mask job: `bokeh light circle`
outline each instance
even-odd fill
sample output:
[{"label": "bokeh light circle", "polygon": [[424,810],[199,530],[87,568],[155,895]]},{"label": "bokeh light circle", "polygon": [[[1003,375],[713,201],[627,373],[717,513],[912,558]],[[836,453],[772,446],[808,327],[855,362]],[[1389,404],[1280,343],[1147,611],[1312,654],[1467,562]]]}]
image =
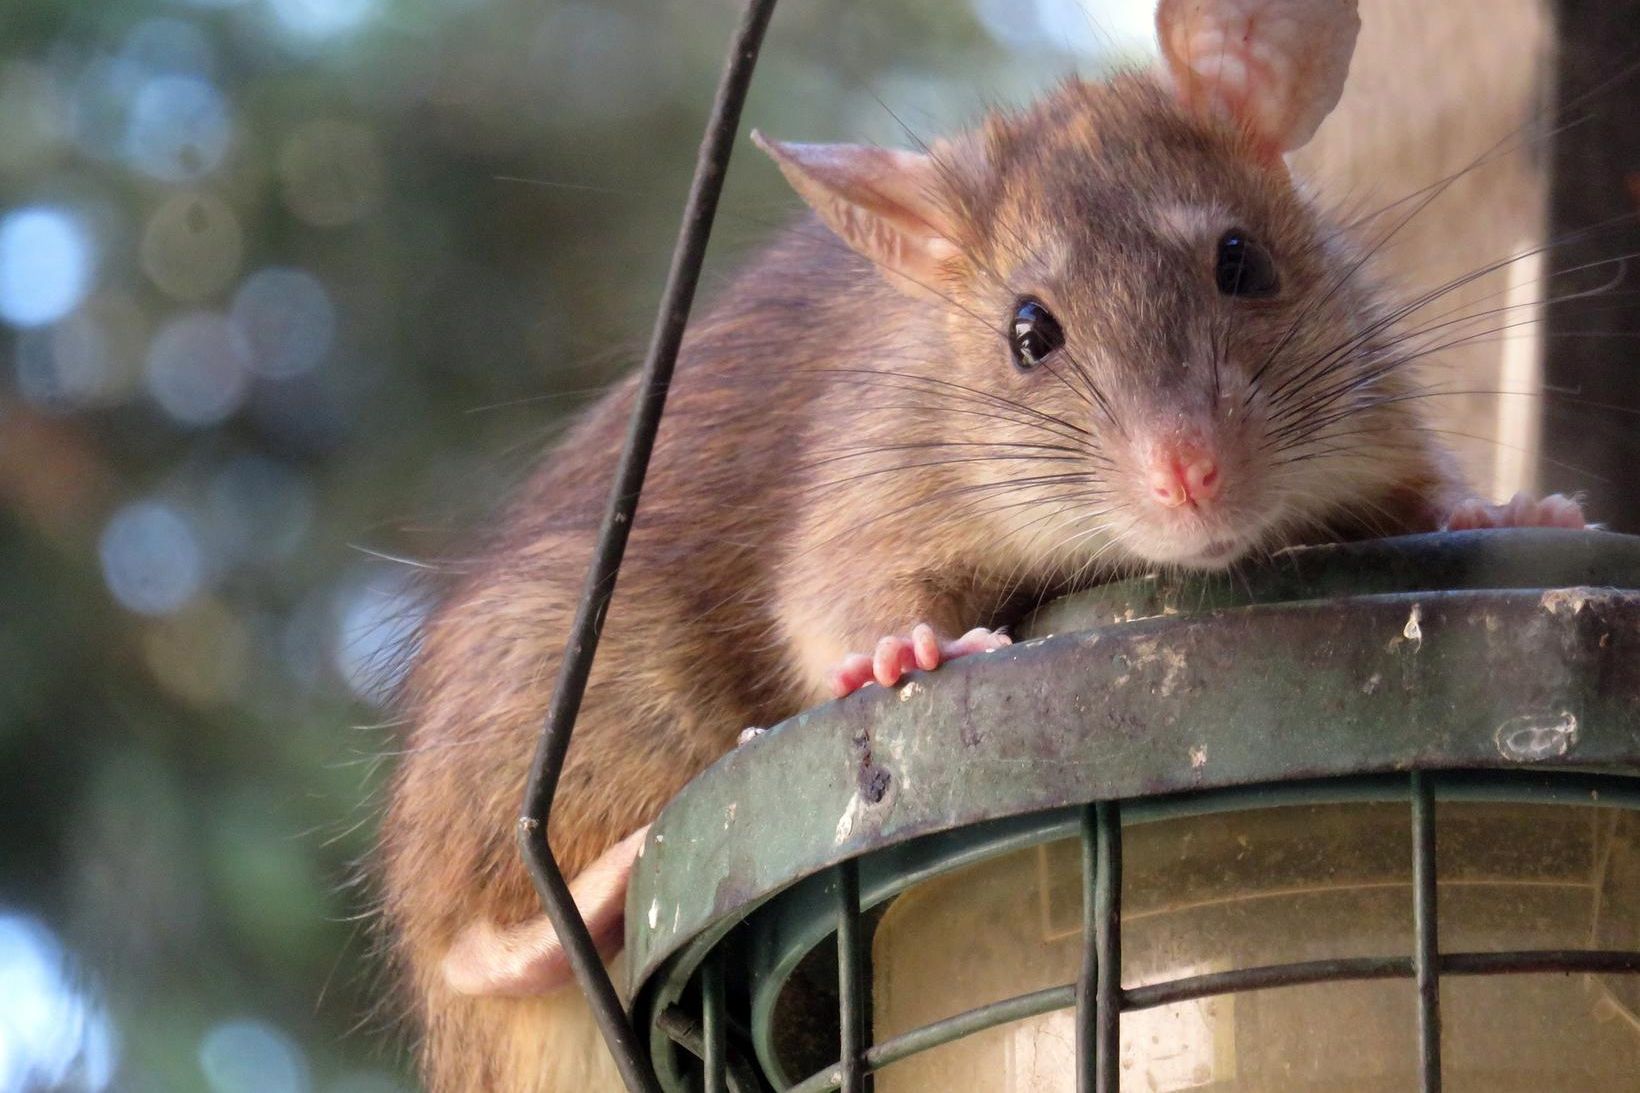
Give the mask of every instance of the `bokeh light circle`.
[{"label": "bokeh light circle", "polygon": [[142,269],[159,289],[176,300],[195,301],[226,286],[238,272],[244,252],[244,235],[238,216],[225,201],[211,193],[176,193],[156,209],[145,225],[140,247]]},{"label": "bokeh light circle", "polygon": [[378,6],[378,0],[268,0],[275,16],[286,31],[296,36],[310,39],[330,37],[350,32],[360,27],[374,15]]},{"label": "bokeh light circle", "polygon": [[57,321],[79,305],[90,288],[95,257],[93,240],[80,219],[68,210],[51,206],[39,205],[20,208],[0,218],[0,318],[16,327],[32,327]]},{"label": "bokeh light circle", "polygon": [[174,507],[153,499],[129,503],[116,511],[105,527],[100,540],[99,551],[105,583],[119,604],[141,615],[168,615],[186,605],[202,588],[207,564],[192,522]]},{"label": "bokeh light circle", "polygon": [[159,329],[149,349],[146,370],[147,390],[168,415],[180,424],[197,427],[218,424],[240,408],[247,394],[249,379],[248,354],[237,328],[222,314],[199,311],[178,316]]},{"label": "bokeh light circle", "polygon": [[389,703],[408,665],[407,655],[428,606],[408,570],[381,570],[343,585],[335,602],[336,623],[335,666],[351,690],[358,696],[379,706]]},{"label": "bokeh light circle", "polygon": [[94,1093],[108,1087],[117,1061],[117,1043],[114,1028],[103,1006],[87,993],[65,950],[48,927],[34,918],[16,913],[0,913],[0,1036],[0,1090],[73,1089]]},{"label": "bokeh light circle", "polygon": [[248,345],[251,366],[261,375],[285,379],[313,369],[325,358],[334,337],[336,312],[325,286],[312,274],[300,269],[268,268],[249,276],[234,295],[230,316]]},{"label": "bokeh light circle", "polygon": [[228,105],[221,92],[211,82],[194,75],[160,75],[145,82],[137,92],[130,108],[125,134],[125,153],[134,169],[159,180],[177,182],[196,180],[214,171],[223,163],[234,133]]},{"label": "bokeh light circle", "polygon": [[311,1087],[306,1059],[298,1045],[285,1033],[267,1022],[251,1019],[239,1019],[222,1022],[212,1027],[201,1040],[199,1061],[211,1093],[306,1093]]}]

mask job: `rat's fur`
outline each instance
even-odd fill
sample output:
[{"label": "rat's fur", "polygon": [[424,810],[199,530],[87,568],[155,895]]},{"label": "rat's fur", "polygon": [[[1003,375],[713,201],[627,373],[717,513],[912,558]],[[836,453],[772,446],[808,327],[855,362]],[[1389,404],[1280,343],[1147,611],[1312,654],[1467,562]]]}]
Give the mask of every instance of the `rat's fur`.
[{"label": "rat's fur", "polygon": [[[927,620],[944,636],[1008,621],[1011,606],[1134,564],[1187,558],[1198,533],[1147,514],[1132,471],[1151,436],[1205,429],[1219,446],[1229,485],[1210,537],[1234,537],[1238,556],[1307,538],[1430,529],[1462,489],[1419,419],[1420,409],[1348,243],[1235,128],[1190,117],[1150,78],[1130,75],[1106,84],[1068,83],[1028,112],[992,118],[979,133],[942,148],[938,199],[962,227],[961,249],[932,288],[947,305],[900,294],[811,218],[778,238],[693,326],[679,363],[643,500],[562,780],[550,837],[567,877],[644,822],[750,725],[768,725],[828,697],[826,667],[881,635]],[[439,973],[452,938],[472,920],[518,923],[540,912],[512,837],[527,770],[587,564],[636,385],[629,378],[600,402],[564,440],[508,512],[482,561],[456,583],[426,626],[406,694],[414,728],[383,830],[386,913],[422,1034],[421,1057],[430,1090],[561,1091],[615,1088],[613,1072],[573,986],[539,1000],[457,996]],[[1276,256],[1284,291],[1274,303],[1222,298],[1212,284],[1213,241],[1231,225],[1256,233]],[[1064,323],[1069,351],[1053,368],[1017,373],[999,331],[1021,294],[1041,297]],[[1168,209],[1223,211],[1200,240],[1167,227]]]}]

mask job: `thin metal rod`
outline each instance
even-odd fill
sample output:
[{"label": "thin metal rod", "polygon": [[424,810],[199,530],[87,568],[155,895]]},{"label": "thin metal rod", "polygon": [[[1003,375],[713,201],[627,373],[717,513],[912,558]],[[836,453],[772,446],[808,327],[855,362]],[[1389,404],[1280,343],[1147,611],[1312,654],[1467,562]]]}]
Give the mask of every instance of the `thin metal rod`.
[{"label": "thin metal rod", "polygon": [[534,883],[628,1088],[639,1093],[660,1093],[657,1081],[644,1060],[644,1053],[548,844],[548,823],[555,794],[638,503],[676,359],[691,306],[755,63],[776,0],[748,0],[723,72],[701,148],[653,334],[640,377],[638,395],[617,468],[604,520],[530,773],[517,835]]},{"label": "thin metal rod", "polygon": [[866,1093],[865,1049],[867,1040],[865,1015],[866,995],[869,990],[861,930],[857,860],[851,859],[836,867],[837,928],[836,932],[839,974],[840,1072],[842,1093]]},{"label": "thin metal rod", "polygon": [[1210,973],[1130,988],[1124,991],[1125,1011],[1140,1010],[1225,994],[1334,981],[1409,978],[1413,976],[1413,961],[1408,957],[1366,957],[1315,960]]},{"label": "thin metal rod", "polygon": [[1416,940],[1413,961],[1418,997],[1420,1068],[1420,1088],[1423,1093],[1439,1093],[1442,1088],[1439,997],[1441,968],[1439,952],[1436,871],[1436,842],[1433,786],[1425,772],[1411,773],[1411,792],[1414,917]]},{"label": "thin metal rod", "polygon": [[702,1006],[703,1060],[705,1093],[727,1093],[725,1048],[726,1030],[724,969],[723,965],[724,957],[721,950],[714,950],[705,961],[701,974]]},{"label": "thin metal rod", "polygon": [[978,1007],[886,1040],[868,1050],[867,1061],[872,1070],[878,1070],[902,1059],[951,1041],[1003,1024],[1069,1007],[1075,1002],[1076,986],[1066,985],[1049,988]]},{"label": "thin metal rod", "polygon": [[1096,1030],[1095,1093],[1119,1093],[1119,1036],[1122,1005],[1121,974],[1121,919],[1122,841],[1119,803],[1112,801],[1098,803],[1096,807],[1096,862],[1094,899],[1096,960],[1095,1009]]},{"label": "thin metal rod", "polygon": [[1075,1037],[1077,1093],[1094,1093],[1096,1064],[1098,1056],[1095,1011],[1097,991],[1097,860],[1097,807],[1090,804],[1083,807],[1080,828],[1082,895],[1082,962],[1075,990]]}]

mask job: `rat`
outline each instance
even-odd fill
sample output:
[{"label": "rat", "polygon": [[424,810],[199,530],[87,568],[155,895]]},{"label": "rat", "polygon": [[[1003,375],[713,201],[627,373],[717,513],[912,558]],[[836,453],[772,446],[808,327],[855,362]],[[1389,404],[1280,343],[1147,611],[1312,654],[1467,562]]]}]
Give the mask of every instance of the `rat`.
[{"label": "rat", "polygon": [[[1289,545],[1454,527],[1584,524],[1580,504],[1560,495],[1493,505],[1474,498],[1425,420],[1403,313],[1369,279],[1365,249],[1292,179],[1283,155],[1306,142],[1339,97],[1359,24],[1353,0],[1162,0],[1157,17],[1163,65],[1094,82],[1071,79],[1024,110],[990,113],[978,127],[917,150],[783,143],[752,134],[812,211],[752,259],[686,336],[623,568],[559,788],[548,837],[601,951],[617,961],[626,881],[647,824],[688,780],[734,746],[743,726],[773,724],[810,705],[1007,644],[1006,622],[1040,599],[1110,577],[1161,568],[1217,570]],[[616,1090],[620,1083],[516,850],[513,824],[637,388],[631,377],[595,404],[545,460],[424,624],[403,691],[411,737],[393,779],[382,833],[383,911],[416,1021],[424,1081],[434,1092]]]}]

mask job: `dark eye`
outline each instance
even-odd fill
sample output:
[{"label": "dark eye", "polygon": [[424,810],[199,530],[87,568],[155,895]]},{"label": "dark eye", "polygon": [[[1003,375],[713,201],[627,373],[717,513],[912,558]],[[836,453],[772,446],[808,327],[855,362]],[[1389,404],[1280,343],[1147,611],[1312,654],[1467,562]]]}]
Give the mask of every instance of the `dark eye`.
[{"label": "dark eye", "polygon": [[1273,260],[1264,246],[1239,229],[1232,229],[1219,240],[1216,263],[1216,281],[1218,289],[1225,295],[1256,298],[1274,296],[1280,287]]},{"label": "dark eye", "polygon": [[1012,320],[1010,341],[1014,364],[1021,371],[1031,370],[1066,343],[1064,333],[1056,318],[1038,301],[1027,298],[1018,303]]}]

